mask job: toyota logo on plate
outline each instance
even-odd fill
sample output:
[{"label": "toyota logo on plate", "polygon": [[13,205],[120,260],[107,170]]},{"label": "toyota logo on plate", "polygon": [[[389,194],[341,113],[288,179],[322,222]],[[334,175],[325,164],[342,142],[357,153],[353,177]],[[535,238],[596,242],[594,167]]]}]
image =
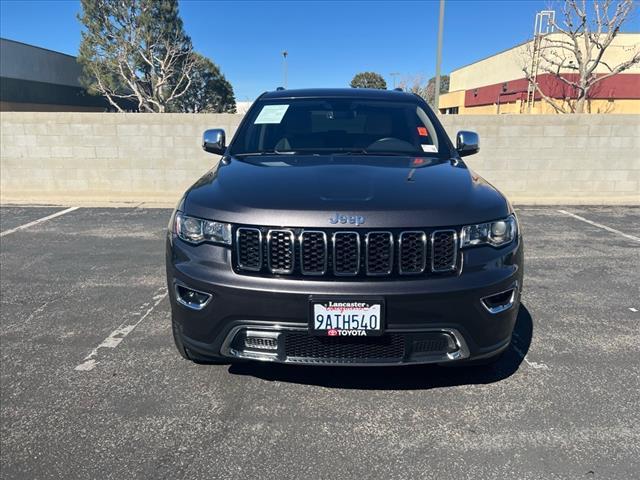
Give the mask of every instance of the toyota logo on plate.
[{"label": "toyota logo on plate", "polygon": [[338,334],[338,330],[334,329],[329,329],[327,333],[328,333],[329,336],[337,336]]}]

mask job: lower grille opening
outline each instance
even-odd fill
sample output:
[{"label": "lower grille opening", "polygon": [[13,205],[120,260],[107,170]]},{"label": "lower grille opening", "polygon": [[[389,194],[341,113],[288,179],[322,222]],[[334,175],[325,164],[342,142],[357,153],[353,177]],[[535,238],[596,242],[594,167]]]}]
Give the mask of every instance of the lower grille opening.
[{"label": "lower grille opening", "polygon": [[291,363],[325,365],[348,365],[430,363],[467,358],[469,354],[464,338],[453,330],[401,331],[388,332],[380,336],[316,336],[309,333],[306,328],[296,327],[273,330],[250,327],[240,328],[231,332],[223,345],[223,354],[240,358]]},{"label": "lower grille opening", "polygon": [[285,335],[285,351],[288,361],[300,361],[320,363],[354,363],[381,360],[388,362],[401,361],[405,355],[405,343],[402,335],[392,334],[376,337],[327,337],[311,336],[305,332],[292,332]]}]

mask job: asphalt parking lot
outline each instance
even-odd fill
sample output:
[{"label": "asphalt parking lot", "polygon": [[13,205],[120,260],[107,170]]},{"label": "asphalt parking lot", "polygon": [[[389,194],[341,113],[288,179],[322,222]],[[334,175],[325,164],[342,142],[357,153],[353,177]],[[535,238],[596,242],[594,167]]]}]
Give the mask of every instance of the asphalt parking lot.
[{"label": "asphalt parking lot", "polygon": [[512,345],[499,366],[483,370],[428,366],[377,369],[298,367],[261,365],[197,365],[180,359],[172,343],[164,274],[163,241],[169,210],[144,208],[76,209],[38,223],[31,223],[66,209],[62,207],[0,207],[1,478],[115,478],[269,478],[273,479],[398,478],[638,479],[640,463],[640,207],[522,207],[517,210],[526,239],[526,269],[523,301]]}]

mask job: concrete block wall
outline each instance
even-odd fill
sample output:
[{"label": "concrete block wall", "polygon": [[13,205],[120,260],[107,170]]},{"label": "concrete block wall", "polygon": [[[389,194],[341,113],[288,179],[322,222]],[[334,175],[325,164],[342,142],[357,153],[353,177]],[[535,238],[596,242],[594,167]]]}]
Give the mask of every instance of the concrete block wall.
[{"label": "concrete block wall", "polygon": [[[0,117],[0,201],[38,203],[99,203],[146,202],[173,205],[185,189],[216,164],[218,157],[203,152],[200,145],[202,131],[208,128],[224,128],[230,140],[243,115],[215,114],[144,114],[25,112],[1,112]],[[453,141],[458,130],[476,130],[481,136],[481,153],[465,159],[469,166],[503,191],[514,203],[543,204],[640,204],[640,115],[541,115],[463,116],[451,115],[440,117]]]},{"label": "concrete block wall", "polygon": [[204,152],[201,147],[202,132],[208,128],[224,128],[231,136],[242,119],[242,115],[220,114],[145,114],[29,112],[1,112],[1,124],[1,173],[0,194],[2,202],[147,202],[173,204],[178,200],[182,192],[205,172],[216,165],[219,157]]},{"label": "concrete block wall", "polygon": [[474,130],[480,135],[480,153],[464,158],[467,164],[502,191],[514,202],[536,204],[640,204],[640,115],[585,115],[486,115],[478,116],[450,115],[442,116],[441,121],[454,143],[457,130]]}]

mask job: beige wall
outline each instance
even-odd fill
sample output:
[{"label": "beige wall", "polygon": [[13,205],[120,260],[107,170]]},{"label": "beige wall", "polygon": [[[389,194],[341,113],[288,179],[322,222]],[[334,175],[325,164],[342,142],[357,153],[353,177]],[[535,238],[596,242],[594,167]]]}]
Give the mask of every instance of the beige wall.
[{"label": "beige wall", "polygon": [[[6,202],[53,203],[138,202],[158,202],[168,205],[175,204],[184,190],[216,163],[217,157],[204,153],[200,146],[201,133],[205,128],[221,127],[226,129],[229,139],[243,116],[222,114],[134,114],[19,112],[1,112],[0,176],[0,201]],[[467,159],[469,165],[503,191],[516,203],[640,203],[640,116],[626,115],[484,115],[472,116],[446,115],[441,118],[451,137],[460,129],[477,130],[481,136],[481,153]]]},{"label": "beige wall", "polygon": [[462,114],[465,109],[464,105],[465,101],[465,91],[451,91],[447,93],[439,95],[439,109],[441,110],[454,107],[459,107],[459,114]]},{"label": "beige wall", "polygon": [[[467,90],[480,87],[524,78],[523,67],[531,62],[531,56],[530,52],[532,41],[523,44],[450,72],[450,91]],[[602,61],[610,65],[616,65],[632,57],[633,53],[640,50],[640,34],[620,34],[616,37],[611,45],[605,52]],[[640,73],[640,63],[628,69],[625,73]],[[606,73],[607,69],[603,63],[598,66],[596,73]],[[552,34],[548,38],[552,40],[563,38],[557,34]]]},{"label": "beige wall", "polygon": [[[511,114],[519,114],[526,113],[526,102],[519,100],[515,102],[501,104],[498,109],[498,104],[483,105],[472,107],[464,107],[464,92],[457,91],[448,93],[440,96],[440,109],[459,106],[459,114],[468,115]],[[587,107],[587,111],[593,113],[620,114],[640,114],[640,100],[624,99],[613,100],[611,101],[602,99],[593,99],[588,101]],[[539,100],[535,102],[531,111],[532,114],[555,114],[553,107],[543,100]]]}]

